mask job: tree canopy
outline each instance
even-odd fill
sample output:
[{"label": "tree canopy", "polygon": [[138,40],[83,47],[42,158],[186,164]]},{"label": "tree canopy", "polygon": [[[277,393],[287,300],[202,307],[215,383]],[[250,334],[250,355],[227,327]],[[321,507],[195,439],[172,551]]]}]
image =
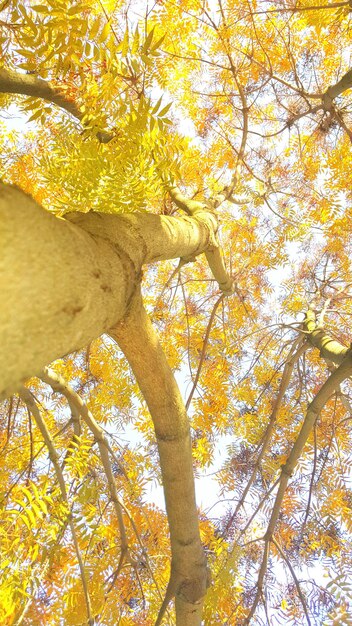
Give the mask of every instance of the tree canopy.
[{"label": "tree canopy", "polygon": [[[1,187],[0,192],[0,384],[1,525],[0,620],[5,625],[214,625],[352,624],[352,418],[351,285],[352,134],[351,3],[304,0],[34,0],[3,0],[0,6]],[[167,509],[153,501],[154,486],[163,484]]]}]

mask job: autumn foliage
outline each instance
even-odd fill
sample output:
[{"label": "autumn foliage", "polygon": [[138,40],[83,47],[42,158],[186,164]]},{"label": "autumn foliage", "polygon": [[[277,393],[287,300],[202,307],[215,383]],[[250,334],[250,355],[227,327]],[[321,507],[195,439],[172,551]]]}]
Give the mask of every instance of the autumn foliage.
[{"label": "autumn foliage", "polygon": [[[0,622],[5,625],[92,626],[169,625],[352,625],[352,404],[351,301],[352,136],[351,3],[308,0],[155,0],[4,0],[0,6],[1,180],[18,187],[56,218],[79,227],[92,219],[89,212],[118,216],[122,225],[127,214],[163,216],[192,226],[198,220],[209,235],[204,255],[152,261],[137,277],[150,322],[134,313],[132,296],[120,324],[71,354],[63,354],[3,401],[0,416],[1,537]],[[158,385],[164,366],[162,352],[173,371],[188,414],[198,509],[200,543],[207,560],[208,573],[193,601],[205,603],[195,621],[181,622],[182,584],[168,584],[176,552],[172,521],[182,514],[182,492],[166,489],[169,520],[158,488],[166,482],[167,467],[158,461],[162,442],[170,439],[152,413],[162,401]],[[146,391],[139,381],[144,366]],[[131,220],[131,232],[143,227]],[[4,300],[0,309],[12,316]]]}]

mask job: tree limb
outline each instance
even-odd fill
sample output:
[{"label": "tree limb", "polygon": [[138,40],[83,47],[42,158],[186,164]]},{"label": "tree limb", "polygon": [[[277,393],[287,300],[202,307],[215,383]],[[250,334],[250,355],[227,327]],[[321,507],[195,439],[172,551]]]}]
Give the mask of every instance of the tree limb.
[{"label": "tree limb", "polygon": [[323,103],[326,110],[330,110],[333,100],[340,95],[345,91],[352,88],[352,68],[346,72],[338,82],[333,85],[329,86],[327,90],[323,93],[322,98]]},{"label": "tree limb", "polygon": [[[84,113],[79,108],[76,103],[69,99],[57,89],[51,86],[48,82],[41,78],[29,74],[21,73],[11,70],[2,68],[0,71],[0,92],[31,96],[32,97],[45,100],[54,104],[70,114],[80,121],[84,118]],[[98,139],[103,143],[107,143],[113,138],[113,134],[105,131],[99,131],[97,134]]]},{"label": "tree limb", "polygon": [[339,342],[333,339],[331,336],[327,335],[322,327],[316,324],[316,317],[315,312],[310,308],[306,313],[305,319],[303,325],[308,340],[314,347],[318,348],[322,357],[323,358],[333,362],[334,364],[338,365],[342,363],[350,349],[344,346]]},{"label": "tree limb", "polygon": [[240,499],[223,532],[223,537],[233,523],[240,509],[244,504],[248,493],[255,479],[263,458],[268,449],[280,407],[285,394],[290,382],[294,366],[302,354],[307,350],[308,346],[307,342],[302,343],[302,339],[298,338],[294,343],[289,354],[285,364],[282,376],[277,394],[273,404],[267,427],[258,447],[260,451],[256,460],[250,477],[243,491]]},{"label": "tree limb", "polygon": [[[70,506],[68,500],[64,477],[59,462],[59,458],[49,431],[41,415],[33,396],[27,388],[23,387],[19,391],[19,395],[30,411],[41,433],[48,450],[50,459],[53,464],[57,478],[62,498],[70,511]],[[86,606],[89,626],[94,626],[95,621],[92,613],[91,602],[85,570],[83,561],[71,512],[69,514],[69,524],[74,545],[82,583]]]},{"label": "tree limb", "polygon": [[109,454],[113,453],[102,428],[96,421],[86,405],[75,391],[70,386],[65,383],[64,379],[49,368],[45,368],[39,377],[47,384],[51,386],[54,391],[62,394],[67,400],[72,412],[76,411],[80,414],[90,430],[93,434],[98,445],[101,460],[107,481],[111,499],[113,503],[118,522],[121,542],[121,565],[128,551],[128,545],[125,527],[122,514],[121,506],[110,461]]},{"label": "tree limb", "polygon": [[[233,282],[226,269],[221,251],[214,237],[214,245],[205,249],[205,255],[211,271],[221,290],[226,295],[231,295],[234,289]],[[206,211],[216,219],[214,212],[210,211],[205,202],[195,201],[186,197],[176,186],[170,186],[168,189],[171,198],[176,205],[190,215],[197,217],[201,212]],[[215,233],[217,229],[217,224],[216,226]]]},{"label": "tree limb", "polygon": [[131,366],[153,420],[158,446],[167,513],[169,522],[172,557],[171,572],[167,596],[176,596],[176,626],[199,626],[201,622],[202,605],[208,582],[205,555],[200,541],[197,510],[195,498],[190,431],[187,415],[179,390],[153,327],[144,309],[140,295],[136,294],[124,319],[109,331],[124,353]]},{"label": "tree limb", "polygon": [[[272,539],[275,528],[281,509],[282,503],[289,479],[292,475],[298,461],[308,438],[323,407],[334,392],[345,379],[351,376],[352,372],[352,351],[349,350],[339,367],[330,375],[308,407],[307,412],[298,436],[285,463],[282,468],[278,491],[275,500],[265,537],[264,536],[266,546]],[[258,583],[263,581],[267,568],[267,560],[263,559],[258,577]],[[257,607],[260,597],[260,589],[258,587],[253,606]],[[253,607],[249,617],[254,615]]]}]

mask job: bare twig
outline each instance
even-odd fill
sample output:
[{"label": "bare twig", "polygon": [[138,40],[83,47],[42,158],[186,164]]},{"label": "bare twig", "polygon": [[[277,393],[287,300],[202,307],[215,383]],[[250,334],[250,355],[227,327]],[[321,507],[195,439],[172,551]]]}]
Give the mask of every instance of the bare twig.
[{"label": "bare twig", "polygon": [[203,342],[202,350],[199,361],[197,372],[190,393],[186,402],[186,410],[188,411],[190,405],[195,391],[198,383],[201,371],[205,356],[211,330],[212,326],[215,316],[218,307],[224,298],[224,294],[222,294],[215,303],[212,310],[208,323],[206,331]]},{"label": "bare twig", "polygon": [[297,577],[291,564],[289,559],[286,556],[277,541],[272,536],[271,541],[274,544],[280,555],[286,564],[294,581],[305,615],[307,620],[308,626],[311,626],[311,622],[309,616],[306,602],[303,594]]}]

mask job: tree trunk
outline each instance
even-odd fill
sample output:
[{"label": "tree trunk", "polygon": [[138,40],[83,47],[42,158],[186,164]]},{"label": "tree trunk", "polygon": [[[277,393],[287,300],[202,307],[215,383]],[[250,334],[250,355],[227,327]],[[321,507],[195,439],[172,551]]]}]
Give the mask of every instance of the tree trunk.
[{"label": "tree trunk", "polygon": [[[153,418],[159,452],[170,532],[172,555],[171,575],[167,595],[159,616],[161,622],[166,603],[176,595],[177,626],[199,626],[207,581],[206,561],[200,540],[194,486],[190,432],[186,411],[176,383],[153,328],[144,310],[140,294],[140,277],[142,264],[175,257],[192,257],[206,250],[216,250],[215,234],[217,226],[216,218],[208,211],[198,211],[195,216],[173,217],[141,214],[121,215],[71,213],[63,218],[57,218],[37,205],[33,199],[15,187],[0,184],[0,289],[3,305],[0,311],[0,393],[2,398],[15,391],[23,380],[36,374],[51,361],[86,345],[107,330],[117,340],[130,363]],[[215,263],[215,270],[222,279],[223,267],[219,256]]]},{"label": "tree trunk", "polygon": [[207,210],[192,217],[169,217],[147,214],[117,215],[91,213],[83,214],[68,214],[64,219],[58,218],[41,208],[32,198],[16,188],[0,183],[0,291],[1,295],[0,322],[0,399],[12,393],[22,381],[34,375],[50,362],[82,347],[115,325],[123,316],[140,279],[142,265],[164,259],[197,255],[210,247],[214,247],[215,218]]}]

